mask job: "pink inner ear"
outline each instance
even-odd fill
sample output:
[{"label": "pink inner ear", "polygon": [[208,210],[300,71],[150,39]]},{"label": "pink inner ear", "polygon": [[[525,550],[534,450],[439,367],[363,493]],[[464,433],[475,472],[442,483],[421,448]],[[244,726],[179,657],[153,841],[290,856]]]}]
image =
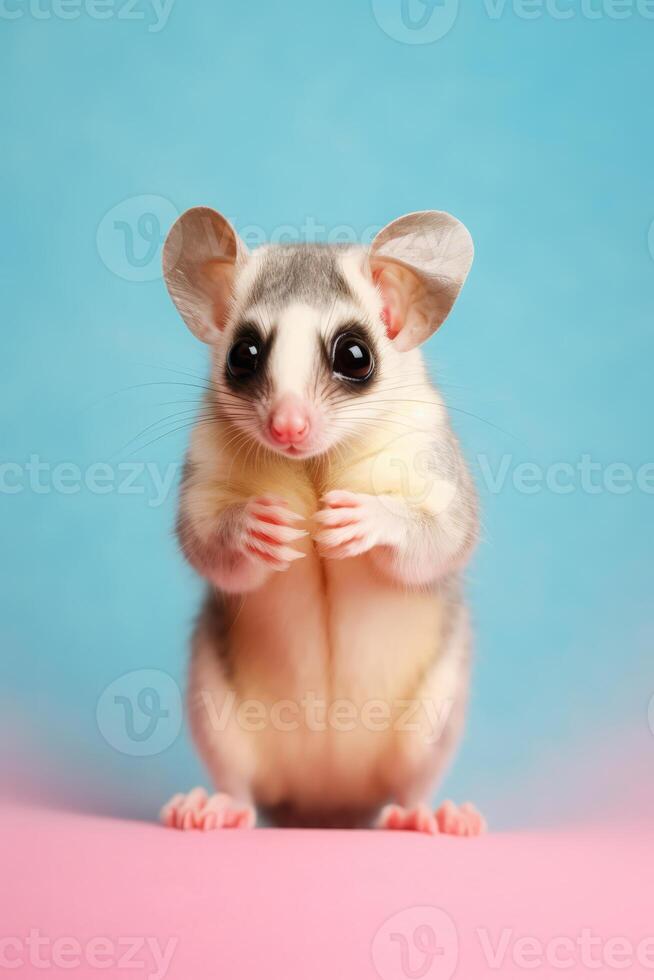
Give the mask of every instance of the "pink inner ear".
[{"label": "pink inner ear", "polygon": [[200,270],[200,274],[204,281],[205,289],[211,303],[212,324],[222,331],[226,324],[226,310],[230,301],[234,271],[234,265],[232,261],[221,259],[210,259],[203,263]]},{"label": "pink inner ear", "polygon": [[381,313],[381,318],[386,328],[386,335],[393,341],[400,331],[402,325],[400,311],[398,291],[384,279],[384,269],[378,268],[373,271],[373,280],[378,287],[382,297],[383,305]]}]

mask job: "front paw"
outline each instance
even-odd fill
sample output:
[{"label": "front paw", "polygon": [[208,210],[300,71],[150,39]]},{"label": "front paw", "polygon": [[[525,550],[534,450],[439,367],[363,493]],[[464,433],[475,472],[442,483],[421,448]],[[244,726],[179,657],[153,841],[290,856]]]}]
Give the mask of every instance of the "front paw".
[{"label": "front paw", "polygon": [[322,558],[340,559],[364,554],[377,546],[398,546],[402,539],[401,502],[395,498],[336,490],[326,493],[321,499],[323,507],[314,517],[318,528],[313,537]]},{"label": "front paw", "polygon": [[276,496],[253,497],[245,506],[242,539],[242,547],[247,555],[272,570],[287,570],[292,562],[306,556],[303,552],[289,546],[291,543],[307,535],[308,531],[296,527],[304,518],[290,510],[286,501]]}]

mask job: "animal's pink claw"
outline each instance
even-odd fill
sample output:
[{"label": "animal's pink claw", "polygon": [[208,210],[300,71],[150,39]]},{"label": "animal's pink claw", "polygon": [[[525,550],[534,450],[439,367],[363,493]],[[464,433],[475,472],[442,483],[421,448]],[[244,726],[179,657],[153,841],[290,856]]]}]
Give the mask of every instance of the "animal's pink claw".
[{"label": "animal's pink claw", "polygon": [[314,538],[321,556],[325,558],[338,559],[352,557],[366,553],[377,545],[398,543],[401,528],[393,504],[389,497],[335,490],[324,494],[321,499],[322,508],[313,516],[317,526]]},{"label": "animal's pink claw", "polygon": [[478,836],[486,832],[486,821],[470,802],[457,808],[451,801],[447,801],[433,813],[425,805],[409,809],[396,805],[387,806],[382,812],[377,824],[379,829],[416,831],[432,835],[445,834],[456,836]]},{"label": "animal's pink claw", "polygon": [[206,831],[219,829],[246,828],[254,827],[256,820],[256,813],[252,806],[239,803],[227,794],[218,793],[210,797],[204,789],[198,788],[187,794],[176,794],[161,810],[161,821],[165,826],[182,830],[191,830],[196,829]]},{"label": "animal's pink claw", "polygon": [[292,562],[305,556],[303,552],[291,547],[291,543],[307,535],[308,531],[294,526],[305,520],[302,516],[290,510],[286,500],[273,496],[264,496],[251,499],[245,507],[243,535],[243,548],[251,556],[275,570],[286,570]]},{"label": "animal's pink claw", "polygon": [[361,495],[355,493],[350,491],[335,490],[325,493],[321,498],[321,502],[323,502],[329,507],[355,507],[359,505],[361,501]]}]

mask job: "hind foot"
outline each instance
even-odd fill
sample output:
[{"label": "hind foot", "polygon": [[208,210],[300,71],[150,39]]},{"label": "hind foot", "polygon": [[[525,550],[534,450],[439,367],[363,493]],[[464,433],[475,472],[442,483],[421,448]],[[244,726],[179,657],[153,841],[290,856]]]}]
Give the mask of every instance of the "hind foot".
[{"label": "hind foot", "polygon": [[219,793],[210,796],[203,788],[197,788],[186,794],[176,794],[161,810],[160,819],[165,826],[181,830],[210,830],[236,828],[253,828],[256,822],[256,813],[252,806],[239,803],[227,794]]},{"label": "hind foot", "polygon": [[441,834],[472,837],[482,835],[486,830],[486,821],[472,804],[466,803],[457,808],[451,801],[447,801],[433,813],[425,805],[410,809],[395,805],[387,806],[382,812],[377,824],[380,829],[416,831],[432,835]]}]

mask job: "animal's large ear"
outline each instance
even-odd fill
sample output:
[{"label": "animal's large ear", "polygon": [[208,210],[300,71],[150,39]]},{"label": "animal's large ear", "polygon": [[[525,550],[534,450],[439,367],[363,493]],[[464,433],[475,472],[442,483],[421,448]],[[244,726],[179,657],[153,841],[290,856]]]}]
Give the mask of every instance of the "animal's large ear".
[{"label": "animal's large ear", "polygon": [[165,241],[163,252],[163,271],[168,290],[183,319],[194,334],[205,343],[212,343],[226,324],[232,299],[235,271],[239,263],[247,258],[247,250],[230,223],[219,213],[207,207],[197,207],[184,212],[173,225]]},{"label": "animal's large ear", "polygon": [[393,339],[398,350],[407,351],[423,342],[437,330],[449,313],[464,283],[472,263],[474,251],[471,236],[463,224],[446,212],[426,211],[406,215],[392,222],[377,235],[371,246],[370,261],[373,277],[381,291],[384,303],[384,316],[389,337]]}]

